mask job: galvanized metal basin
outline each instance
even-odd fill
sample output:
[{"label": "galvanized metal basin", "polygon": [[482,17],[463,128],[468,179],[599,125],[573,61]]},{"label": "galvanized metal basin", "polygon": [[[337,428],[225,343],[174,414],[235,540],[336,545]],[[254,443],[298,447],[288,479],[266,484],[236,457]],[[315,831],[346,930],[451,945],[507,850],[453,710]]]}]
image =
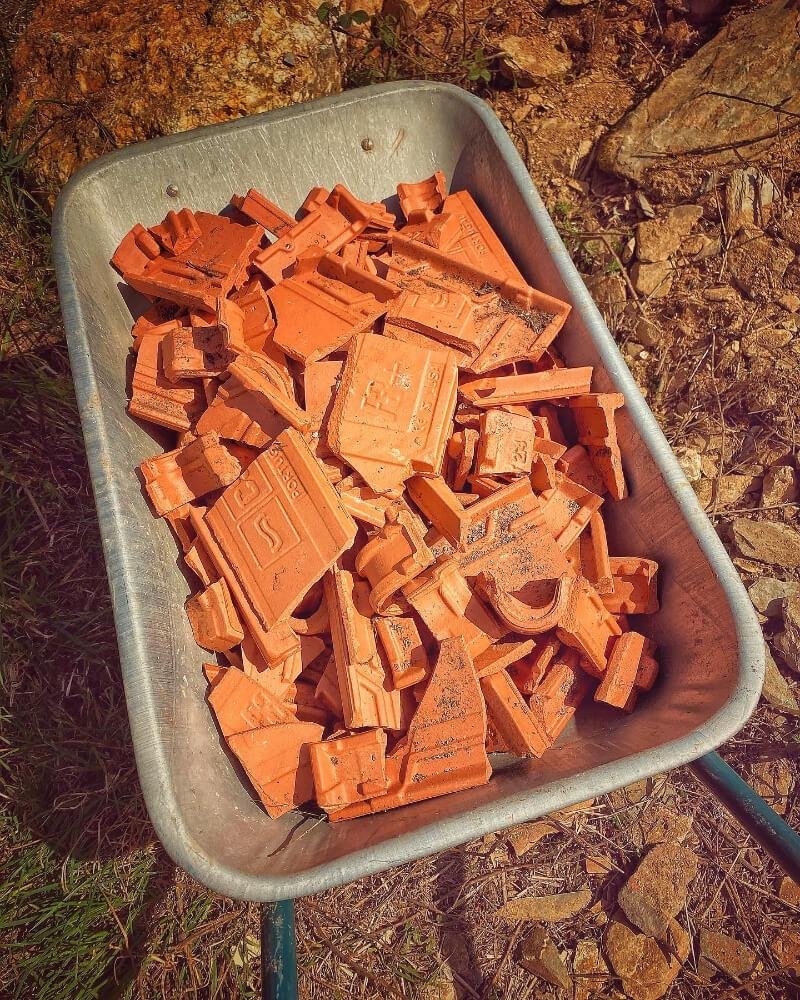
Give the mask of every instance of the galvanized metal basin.
[{"label": "galvanized metal basin", "polygon": [[[487,105],[454,86],[413,82],[372,87],[303,105],[133,146],[92,163],[73,178],[59,197],[53,228],[56,271],[111,588],[131,728],[142,788],[155,829],[173,859],[208,887],[233,897],[263,901],[312,893],[529,819],[694,759],[725,741],[743,725],[756,704],[763,677],[763,643],[757,619],[737,575],[631,377],[507,134]],[[606,509],[612,554],[651,556],[661,562],[661,612],[636,623],[661,646],[662,678],[632,715],[587,704],[542,761],[497,761],[498,773],[482,788],[337,825],[293,813],[272,822],[249,792],[225,751],[207,706],[200,664],[206,656],[195,644],[182,606],[188,592],[168,525],[152,518],[132,469],[160,445],[126,415],[126,367],[132,318],[144,302],[123,286],[107,262],[121,237],[137,220],[151,226],[176,206],[218,212],[233,194],[254,186],[293,213],[311,186],[343,183],[368,201],[390,197],[398,182],[420,180],[443,169],[453,188],[470,190],[533,285],[574,305],[558,344],[570,365],[595,365],[595,389],[622,391],[628,403],[620,418],[624,465],[632,496]]]}]

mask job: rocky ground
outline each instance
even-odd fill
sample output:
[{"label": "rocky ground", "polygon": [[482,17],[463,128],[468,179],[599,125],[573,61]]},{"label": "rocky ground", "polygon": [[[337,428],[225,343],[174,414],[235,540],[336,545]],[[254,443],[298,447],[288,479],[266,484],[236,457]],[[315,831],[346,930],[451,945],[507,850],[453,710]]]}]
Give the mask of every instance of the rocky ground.
[{"label": "rocky ground", "polygon": [[[765,694],[752,721],[722,752],[796,828],[800,823],[796,791],[800,750],[800,552],[797,427],[800,411],[800,12],[787,0],[735,4],[698,0],[468,2],[387,0],[382,9],[352,0],[348,9],[376,15],[347,21],[345,6],[301,13],[287,5],[292,32],[274,26],[256,3],[195,3],[190,22],[167,52],[131,26],[145,16],[156,38],[173,15],[171,4],[93,3],[88,17],[67,19],[60,3],[45,3],[13,53],[2,178],[31,185],[42,205],[79,162],[128,141],[356,84],[397,77],[430,76],[469,86],[490,101],[517,144],[570,250],[689,479],[738,568],[762,622],[768,654]],[[473,997],[790,998],[800,991],[800,891],[732,822],[686,770],[636,784],[575,809],[298,903],[301,988],[306,997]],[[97,938],[105,985],[121,978],[129,995],[250,995],[257,981],[256,909],[215,900],[157,853],[137,801],[109,635],[105,586],[74,426],[52,425],[52,392],[61,410],[72,406],[49,273],[29,210],[5,194],[0,278],[6,293],[2,332],[6,349],[5,390],[26,384],[25,433],[14,432],[3,468],[25,529],[6,545],[10,563],[45,574],[55,538],[66,579],[86,580],[100,623],[78,658],[109,706],[101,722],[82,704],[60,719],[59,741],[27,707],[44,689],[30,650],[42,642],[51,659],[77,656],[52,627],[52,604],[34,602],[32,589],[5,588],[5,611],[15,615],[5,746],[23,745],[22,725],[44,727],[56,750],[82,730],[123,748],[91,769],[89,820],[102,860],[83,843],[77,868],[63,827],[80,832],[84,771],[56,769],[50,804],[19,806],[33,782],[20,764],[8,765],[13,789],[0,863],[31,881],[19,859],[48,843],[40,899],[61,904],[57,872],[109,899],[85,925]],[[44,949],[33,903],[7,878],[1,899],[12,907],[14,948],[0,984],[14,983]],[[93,555],[91,572],[75,572],[68,554],[79,538]],[[65,977],[81,966],[69,943],[67,960],[43,959],[43,968]],[[127,833],[101,824],[119,808],[120,781],[125,789]],[[51,458],[55,445],[76,456],[69,472]],[[255,87],[244,67],[266,59]],[[103,38],[99,57],[88,58],[95,37]],[[166,56],[174,72],[153,72]]]}]

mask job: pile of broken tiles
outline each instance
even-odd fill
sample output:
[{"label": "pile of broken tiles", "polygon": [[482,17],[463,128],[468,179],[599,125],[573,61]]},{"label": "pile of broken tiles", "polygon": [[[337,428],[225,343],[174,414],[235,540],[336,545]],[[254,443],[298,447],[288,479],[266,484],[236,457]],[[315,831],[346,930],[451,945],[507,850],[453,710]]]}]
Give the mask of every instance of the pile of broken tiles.
[{"label": "pile of broken tiles", "polygon": [[342,186],[312,189],[295,220],[253,188],[219,215],[181,209],[149,229],[137,224],[122,240],[111,265],[153,304],[134,324],[130,415],[177,433],[176,448],[143,462],[139,469],[152,509],[169,522],[197,587],[185,606],[198,644],[221,655],[204,667],[216,723],[272,818],[313,800],[335,821],[379,811],[488,782],[492,751],[539,757],[555,742],[585,697],[628,711],[658,673],[652,642],[630,628],[627,616],[657,610],[653,560],[610,556],[600,505],[626,495],[614,416],[624,400],[618,393],[591,393],[592,368],[567,368],[552,346],[570,307],[529,286],[468,192],[446,193],[444,176],[397,187],[404,225],[380,203],[363,202]]}]

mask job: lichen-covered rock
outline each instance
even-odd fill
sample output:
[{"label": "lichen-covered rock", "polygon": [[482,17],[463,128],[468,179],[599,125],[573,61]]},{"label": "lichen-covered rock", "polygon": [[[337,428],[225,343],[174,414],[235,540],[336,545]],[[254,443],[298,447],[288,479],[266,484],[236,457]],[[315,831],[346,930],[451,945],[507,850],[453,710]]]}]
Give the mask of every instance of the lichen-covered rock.
[{"label": "lichen-covered rock", "polygon": [[28,161],[32,177],[45,194],[52,197],[79,166],[106,152],[134,142],[312,99],[341,89],[341,72],[328,29],[318,21],[315,0],[188,0],[178,6],[169,0],[92,0],[77,7],[69,0],[52,0],[40,4],[13,52],[14,90],[9,99],[8,129],[22,123],[33,102],[58,102],[37,104],[28,127],[28,138],[43,135]]},{"label": "lichen-covered rock", "polygon": [[[780,0],[733,20],[679,69],[668,75],[658,88],[609,132],[598,149],[598,166],[642,183],[650,172],[658,173],[671,156],[695,151],[707,163],[732,162],[739,155],[739,146],[746,142],[749,157],[769,145],[780,132],[776,130],[774,106],[780,106],[785,112],[800,112],[800,61],[796,57],[797,33],[800,26],[800,8],[791,0]],[[718,95],[734,94],[740,100]]]}]

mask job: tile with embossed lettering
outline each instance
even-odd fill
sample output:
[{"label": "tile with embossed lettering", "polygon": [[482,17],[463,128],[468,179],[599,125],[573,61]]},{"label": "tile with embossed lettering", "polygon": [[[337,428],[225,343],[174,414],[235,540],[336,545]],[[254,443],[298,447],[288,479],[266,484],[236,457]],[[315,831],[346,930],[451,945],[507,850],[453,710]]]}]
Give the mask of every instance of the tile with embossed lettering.
[{"label": "tile with embossed lettering", "polygon": [[317,581],[354,539],[356,527],[300,434],[288,428],[249,467],[236,482],[227,488],[206,515],[204,520],[223,563],[217,567],[226,579],[238,604],[245,601],[264,628],[269,628],[292,611],[310,586]]},{"label": "tile with embossed lettering", "polygon": [[329,444],[339,456],[353,466],[376,492],[397,492],[414,472],[433,474],[439,471],[451,430],[457,390],[457,370],[454,362],[441,354],[367,333],[357,338],[350,347],[340,386],[329,421]]}]

